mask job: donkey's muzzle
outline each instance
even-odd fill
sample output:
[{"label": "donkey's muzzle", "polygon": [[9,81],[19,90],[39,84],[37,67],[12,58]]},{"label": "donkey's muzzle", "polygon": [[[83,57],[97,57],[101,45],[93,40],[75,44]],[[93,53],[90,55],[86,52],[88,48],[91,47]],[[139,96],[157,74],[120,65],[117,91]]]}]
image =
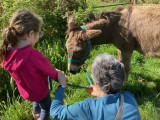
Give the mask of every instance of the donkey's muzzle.
[{"label": "donkey's muzzle", "polygon": [[69,72],[71,72],[73,74],[79,73],[80,72],[80,68],[78,71],[74,71],[70,70]]},{"label": "donkey's muzzle", "polygon": [[80,66],[75,66],[77,65],[71,64],[69,61],[68,66],[68,71],[72,73],[73,74],[79,73],[80,71]]}]

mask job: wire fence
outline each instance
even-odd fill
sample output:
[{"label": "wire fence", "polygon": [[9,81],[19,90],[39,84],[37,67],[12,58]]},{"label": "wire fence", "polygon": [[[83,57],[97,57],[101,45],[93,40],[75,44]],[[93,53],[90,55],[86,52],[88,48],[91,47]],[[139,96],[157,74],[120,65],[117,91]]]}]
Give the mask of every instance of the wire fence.
[{"label": "wire fence", "polygon": [[[142,3],[149,3],[147,4],[151,3],[149,4],[153,3],[156,4],[160,3],[160,0],[98,0],[100,1],[110,3],[129,3],[127,2],[135,3],[133,2],[137,3],[141,2]],[[89,0],[87,1],[91,1],[93,0]],[[83,0],[85,1],[87,0]]]},{"label": "wire fence", "polygon": [[107,7],[115,6],[119,5],[123,5],[132,4],[134,3],[124,3],[120,4],[116,4],[110,5],[100,6],[92,7],[94,8]]},{"label": "wire fence", "polygon": [[[108,7],[120,5],[124,5],[131,4],[133,5],[141,3],[139,4],[160,4],[160,0],[98,0],[106,3],[113,3],[113,4],[102,6],[97,6],[92,8],[95,8]],[[114,4],[115,3],[117,4]]]}]

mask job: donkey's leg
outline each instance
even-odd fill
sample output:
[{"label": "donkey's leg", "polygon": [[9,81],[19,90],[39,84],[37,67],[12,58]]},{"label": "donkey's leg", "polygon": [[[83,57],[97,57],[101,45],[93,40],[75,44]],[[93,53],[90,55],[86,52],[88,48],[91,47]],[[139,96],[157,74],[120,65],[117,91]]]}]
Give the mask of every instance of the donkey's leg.
[{"label": "donkey's leg", "polygon": [[130,64],[133,51],[129,51],[125,50],[127,51],[122,51],[118,50],[118,60],[124,64],[126,76],[126,82],[128,79],[128,77],[130,69]]}]

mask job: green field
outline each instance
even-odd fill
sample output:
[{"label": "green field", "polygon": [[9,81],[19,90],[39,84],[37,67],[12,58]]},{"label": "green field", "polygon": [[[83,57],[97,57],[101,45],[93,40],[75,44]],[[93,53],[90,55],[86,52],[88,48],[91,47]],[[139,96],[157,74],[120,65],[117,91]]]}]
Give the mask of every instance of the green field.
[{"label": "green field", "polygon": [[[160,120],[160,60],[157,58],[152,58],[146,57],[142,55],[135,51],[134,52],[132,57],[131,66],[131,70],[129,74],[129,78],[127,84],[124,85],[122,89],[124,91],[129,91],[135,96],[141,116],[142,120]],[[69,83],[79,85],[88,86],[89,84],[87,79],[83,71],[75,75],[72,74],[67,71],[67,55],[65,45],[65,38],[52,36],[50,37],[45,37],[44,40],[40,40],[36,47],[39,50],[49,59],[52,65],[56,68],[64,70],[66,74],[69,78]],[[0,101],[0,120],[32,120],[32,103],[23,99],[19,96],[15,95],[17,90],[17,89],[13,81],[9,79],[6,79],[10,82],[12,93],[13,91],[13,96],[11,96],[7,93],[4,94],[8,97],[7,101]],[[66,88],[64,100],[64,104],[73,104],[81,101],[87,98],[92,98],[92,96],[86,92],[84,88],[78,88],[67,86]],[[86,61],[88,65],[87,70],[90,77],[91,75],[91,65],[94,59],[98,54],[107,53],[114,55],[117,59],[117,48],[110,44],[106,45],[101,45],[95,47],[91,46],[91,52]],[[59,84],[53,81],[53,89],[50,93],[53,100],[55,92]],[[92,1],[90,2],[91,6],[97,6],[106,4],[107,3],[102,3],[98,1]],[[114,9],[118,6],[107,8],[96,8],[97,12],[105,9]],[[62,40],[64,42],[58,42]]]}]

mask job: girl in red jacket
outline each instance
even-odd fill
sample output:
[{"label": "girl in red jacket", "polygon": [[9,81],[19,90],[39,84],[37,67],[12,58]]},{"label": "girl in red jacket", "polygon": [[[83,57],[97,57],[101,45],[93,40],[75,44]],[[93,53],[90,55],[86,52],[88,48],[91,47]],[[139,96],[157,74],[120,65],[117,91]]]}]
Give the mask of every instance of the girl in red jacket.
[{"label": "girl in red jacket", "polygon": [[22,10],[17,11],[13,16],[10,21],[10,25],[6,28],[4,30],[2,34],[2,45],[0,49],[0,64],[8,71],[15,81],[17,85],[18,89],[20,93],[23,98],[33,102],[33,116],[35,119],[48,120],[49,118],[49,114],[51,101],[49,93],[47,76],[48,76],[55,80],[61,79],[68,80],[68,79],[62,71],[53,68],[48,59],[44,57],[44,55],[37,50],[33,49],[32,46],[33,45],[38,41],[42,34],[41,29],[42,22],[42,18],[39,16],[26,9],[22,9]]}]

